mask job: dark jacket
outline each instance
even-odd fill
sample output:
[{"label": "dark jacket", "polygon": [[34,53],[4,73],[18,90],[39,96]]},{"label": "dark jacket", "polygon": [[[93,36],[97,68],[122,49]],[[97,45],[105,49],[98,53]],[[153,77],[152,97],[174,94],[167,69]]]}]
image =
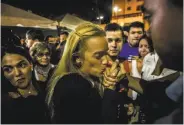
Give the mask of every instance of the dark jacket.
[{"label": "dark jacket", "polygon": [[[103,99],[100,95],[97,89],[92,87],[91,83],[80,75],[75,73],[76,74],[71,74],[63,76],[58,82],[56,86],[55,87],[53,95],[53,101],[55,114],[53,119],[54,123],[68,123],[73,124],[71,123],[79,124],[86,123],[90,124],[99,123],[97,124],[104,123],[117,123],[118,106],[119,102],[119,95],[120,93],[113,91],[109,89],[105,89]],[[126,123],[126,120],[122,122]]]}]

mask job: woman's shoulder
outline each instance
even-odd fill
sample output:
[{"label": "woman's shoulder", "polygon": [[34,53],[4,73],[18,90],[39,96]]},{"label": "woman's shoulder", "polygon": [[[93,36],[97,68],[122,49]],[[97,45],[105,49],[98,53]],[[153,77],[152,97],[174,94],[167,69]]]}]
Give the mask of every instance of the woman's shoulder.
[{"label": "woman's shoulder", "polygon": [[81,75],[77,73],[69,73],[71,74],[67,74],[59,78],[58,82],[57,83],[56,88],[58,85],[59,89],[60,87],[71,88],[75,89],[73,88],[79,88],[77,89],[82,88],[89,87],[91,86],[90,82]]}]

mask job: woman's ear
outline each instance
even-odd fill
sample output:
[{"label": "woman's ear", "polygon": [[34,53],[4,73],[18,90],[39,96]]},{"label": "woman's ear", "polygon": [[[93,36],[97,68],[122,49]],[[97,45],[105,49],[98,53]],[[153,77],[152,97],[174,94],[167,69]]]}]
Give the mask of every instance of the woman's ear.
[{"label": "woman's ear", "polygon": [[78,65],[82,65],[82,61],[81,58],[78,57],[76,60],[76,64]]},{"label": "woman's ear", "polygon": [[79,69],[82,65],[82,61],[83,62],[79,54],[80,53],[76,53],[74,54],[73,55],[73,59],[74,65],[76,65]]},{"label": "woman's ear", "polygon": [[33,69],[33,64],[31,62],[30,67],[31,65],[31,71],[33,71],[34,67]]}]

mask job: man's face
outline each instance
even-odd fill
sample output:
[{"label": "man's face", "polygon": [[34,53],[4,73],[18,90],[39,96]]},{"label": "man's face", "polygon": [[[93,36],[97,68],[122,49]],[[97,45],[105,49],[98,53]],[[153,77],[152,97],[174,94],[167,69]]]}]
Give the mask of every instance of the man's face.
[{"label": "man's face", "polygon": [[118,30],[116,31],[108,31],[106,32],[106,36],[108,44],[108,52],[109,56],[113,57],[117,57],[119,54],[121,50],[123,45],[122,32],[123,31]]},{"label": "man's face", "polygon": [[170,68],[183,71],[183,9],[175,6],[168,2],[168,0],[145,0],[144,9],[145,7],[145,16],[149,18],[151,35],[155,49],[162,61],[164,65],[168,68]]},{"label": "man's face", "polygon": [[143,29],[140,27],[131,27],[128,34],[128,42],[131,47],[136,47],[138,44],[139,40],[143,35]]},{"label": "man's face", "polygon": [[53,37],[49,37],[48,42],[50,44],[55,44],[56,43],[56,39]]},{"label": "man's face", "polygon": [[106,56],[107,56],[107,52],[108,48],[106,38],[102,36],[103,37],[93,37],[87,40],[86,43],[86,48],[84,53],[84,57],[81,57],[82,61],[82,64],[81,71],[91,76],[100,77],[102,76],[104,71],[105,71],[107,61]]},{"label": "man's face", "polygon": [[2,68],[5,76],[11,83],[11,84],[17,88],[24,89],[28,86],[32,79],[31,80],[32,76],[32,70],[31,72],[32,66],[26,58],[20,55],[16,54],[7,54],[3,57],[2,62]]},{"label": "man's face", "polygon": [[30,39],[26,34],[26,41],[25,39],[26,45],[28,48],[31,48],[32,46],[36,41],[32,39]]},{"label": "man's face", "polygon": [[61,34],[60,37],[60,42],[66,41],[67,37],[67,35],[65,34]]}]

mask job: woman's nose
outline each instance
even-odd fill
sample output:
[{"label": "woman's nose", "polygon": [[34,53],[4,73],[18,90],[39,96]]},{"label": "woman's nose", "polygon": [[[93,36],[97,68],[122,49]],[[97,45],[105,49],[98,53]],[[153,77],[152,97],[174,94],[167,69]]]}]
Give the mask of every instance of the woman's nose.
[{"label": "woman's nose", "polygon": [[102,63],[103,65],[107,65],[108,63],[107,57],[105,55],[102,59]]}]

